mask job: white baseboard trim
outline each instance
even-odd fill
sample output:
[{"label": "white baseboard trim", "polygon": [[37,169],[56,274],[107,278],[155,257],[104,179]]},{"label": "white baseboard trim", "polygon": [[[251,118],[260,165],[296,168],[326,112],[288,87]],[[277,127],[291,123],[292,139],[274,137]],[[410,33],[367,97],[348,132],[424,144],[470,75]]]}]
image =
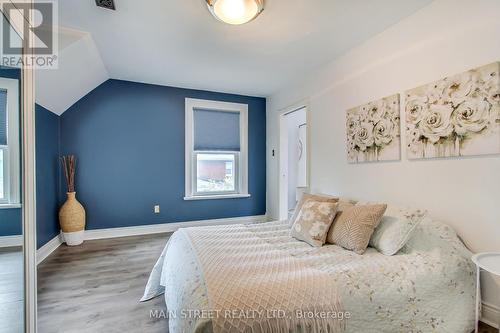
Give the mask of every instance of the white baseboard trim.
[{"label": "white baseboard trim", "polygon": [[11,236],[0,236],[0,248],[9,247],[18,247],[23,245],[23,236],[21,235],[15,235]]},{"label": "white baseboard trim", "polygon": [[[216,225],[249,223],[256,222],[267,222],[267,215],[258,215],[256,216],[250,216],[231,218],[204,220],[180,222],[138,226],[87,230],[85,232],[84,240],[92,240],[144,235],[170,232],[174,232],[180,228],[187,227],[207,226]],[[64,242],[62,235],[58,235],[42,247],[37,252],[37,263],[39,264]]]},{"label": "white baseboard trim", "polygon": [[494,305],[487,303],[483,302],[482,305],[482,313],[481,318],[480,320],[488,325],[498,329],[499,328],[500,312],[500,308]]},{"label": "white baseboard trim", "polygon": [[114,228],[89,230],[85,230],[85,240],[105,239],[132,236],[170,232],[174,232],[180,228],[187,227],[209,226],[213,225],[236,224],[259,222],[263,222],[267,221],[266,215],[260,215],[258,216],[251,216],[231,218],[204,220],[160,224],[139,226]]},{"label": "white baseboard trim", "polygon": [[36,254],[37,260],[37,265],[41,263],[44,260],[54,251],[63,243],[61,235],[58,235],[52,239],[44,245],[39,249],[37,251],[37,256]]}]

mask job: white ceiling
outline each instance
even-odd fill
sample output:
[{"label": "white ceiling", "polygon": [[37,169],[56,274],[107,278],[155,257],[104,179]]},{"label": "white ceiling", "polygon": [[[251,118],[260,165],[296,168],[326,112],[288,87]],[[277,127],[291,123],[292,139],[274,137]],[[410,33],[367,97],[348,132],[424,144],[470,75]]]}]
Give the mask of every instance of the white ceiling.
[{"label": "white ceiling", "polygon": [[291,81],[298,81],[309,72],[330,61],[433,1],[430,0],[267,0],[264,12],[254,21],[242,26],[230,26],[215,20],[208,11],[204,0],[115,0],[117,11],[112,11],[96,7],[94,0],[58,0],[59,23],[63,28],[61,36],[70,34],[72,42],[61,42],[63,48],[59,55],[60,69],[56,71],[40,71],[37,81],[37,99],[42,105],[59,114],[96,86],[108,78],[120,79],[157,84],[259,96],[269,96]]},{"label": "white ceiling", "polygon": [[65,29],[59,29],[59,45],[58,66],[58,70],[40,70],[36,72],[35,79],[36,89],[35,93],[36,97],[36,102],[53,112],[59,115],[64,112],[77,101],[110,77],[100,56],[100,52],[97,48],[91,35],[87,33]]}]

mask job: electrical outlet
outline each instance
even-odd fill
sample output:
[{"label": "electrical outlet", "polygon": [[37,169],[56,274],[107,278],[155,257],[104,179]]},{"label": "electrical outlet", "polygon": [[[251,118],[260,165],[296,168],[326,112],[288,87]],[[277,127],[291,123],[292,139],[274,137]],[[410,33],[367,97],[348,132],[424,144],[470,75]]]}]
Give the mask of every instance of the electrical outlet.
[{"label": "electrical outlet", "polygon": [[159,205],[155,205],[154,208],[154,212],[155,214],[159,214],[160,212],[160,206]]}]

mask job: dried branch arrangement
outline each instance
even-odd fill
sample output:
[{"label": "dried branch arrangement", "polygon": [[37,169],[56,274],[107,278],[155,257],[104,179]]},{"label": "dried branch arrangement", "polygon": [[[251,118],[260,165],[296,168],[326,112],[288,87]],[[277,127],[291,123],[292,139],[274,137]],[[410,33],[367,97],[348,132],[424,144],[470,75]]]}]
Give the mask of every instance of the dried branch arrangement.
[{"label": "dried branch arrangement", "polygon": [[67,156],[62,156],[60,159],[64,173],[65,179],[66,179],[67,189],[68,192],[75,192],[75,177],[76,161],[76,157],[73,155],[65,155]]}]

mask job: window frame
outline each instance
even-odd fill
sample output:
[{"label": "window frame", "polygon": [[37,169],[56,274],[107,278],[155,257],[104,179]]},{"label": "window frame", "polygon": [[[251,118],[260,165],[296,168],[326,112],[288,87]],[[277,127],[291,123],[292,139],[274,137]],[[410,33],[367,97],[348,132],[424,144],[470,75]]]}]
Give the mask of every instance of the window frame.
[{"label": "window frame", "polygon": [[7,115],[7,145],[0,146],[0,149],[3,150],[4,180],[4,192],[5,198],[0,198],[0,209],[11,208],[20,208],[20,152],[19,148],[20,144],[19,111],[19,79],[13,79],[0,77],[0,88],[7,90],[6,117]]},{"label": "window frame", "polygon": [[[200,99],[186,98],[185,101],[185,193],[184,200],[199,200],[216,199],[239,198],[251,197],[248,191],[248,104],[234,103]],[[225,112],[239,113],[240,117],[240,151],[194,151],[194,109],[201,109]],[[197,192],[197,161],[196,156],[201,153],[235,154],[235,191],[211,192]]]}]

